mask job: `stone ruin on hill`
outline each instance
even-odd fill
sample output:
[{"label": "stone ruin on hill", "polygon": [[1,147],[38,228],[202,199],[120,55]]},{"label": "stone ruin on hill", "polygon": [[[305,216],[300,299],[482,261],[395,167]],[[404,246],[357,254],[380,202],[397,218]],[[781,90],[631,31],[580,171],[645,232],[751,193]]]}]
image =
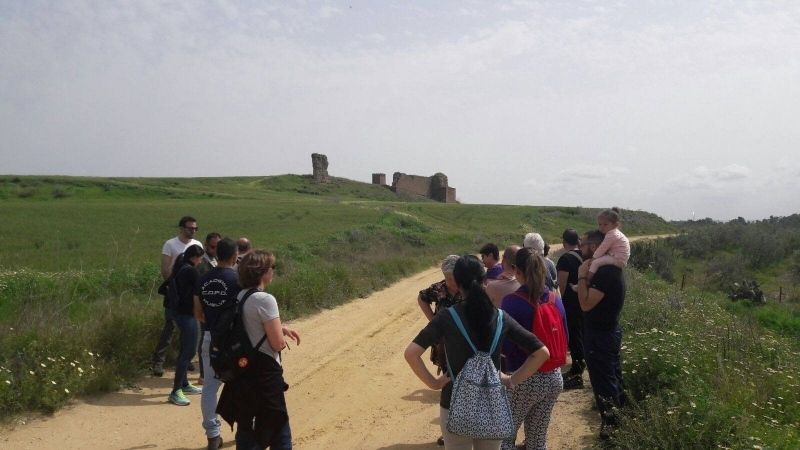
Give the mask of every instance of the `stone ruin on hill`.
[{"label": "stone ruin on hill", "polygon": [[327,183],[330,181],[327,169],[328,169],[328,163],[327,156],[323,154],[314,153],[310,156],[312,157],[313,177],[314,181],[321,183]]},{"label": "stone ruin on hill", "polygon": [[[395,172],[393,176],[393,182],[390,188],[395,193],[423,197],[445,203],[456,203],[456,189],[448,186],[448,179],[446,175],[442,173],[437,173],[430,177],[414,175],[409,175],[399,172]],[[386,186],[386,174],[376,173],[372,175],[373,184]]]},{"label": "stone ruin on hill", "polygon": [[[437,173],[430,177],[404,174],[396,171],[393,176],[392,186],[387,186],[385,173],[372,173],[372,184],[383,186],[390,189],[394,192],[402,195],[422,197],[445,203],[456,203],[456,189],[448,186],[448,177],[442,173]],[[328,160],[325,154],[312,153],[313,181],[320,183],[328,183],[330,179],[328,172]]]}]

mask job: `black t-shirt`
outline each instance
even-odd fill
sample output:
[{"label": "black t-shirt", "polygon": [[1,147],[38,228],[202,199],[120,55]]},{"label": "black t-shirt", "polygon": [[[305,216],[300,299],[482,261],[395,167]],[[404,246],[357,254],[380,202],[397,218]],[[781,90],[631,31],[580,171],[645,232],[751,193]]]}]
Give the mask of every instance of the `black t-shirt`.
[{"label": "black t-shirt", "polygon": [[[456,377],[466,362],[473,354],[469,345],[461,334],[451,316],[448,312],[443,311],[435,315],[428,324],[412,341],[425,349],[437,343],[443,338],[448,358],[454,376]],[[500,369],[500,355],[504,339],[508,338],[528,353],[534,352],[544,345],[529,331],[525,329],[507,314],[503,316],[503,329],[496,349],[492,356],[495,366]],[[464,311],[464,303],[454,306],[470,336],[470,338],[479,350],[488,351],[491,344],[491,339],[494,335],[497,311],[493,313],[491,324],[491,332],[488,336],[488,342],[478,342],[475,335],[469,328]],[[443,388],[440,399],[440,405],[444,408],[449,409],[452,390],[452,381]]]},{"label": "black t-shirt", "polygon": [[[574,251],[568,251],[561,256],[558,261],[556,266],[557,272],[568,272],[569,274],[567,282],[569,284],[577,284],[578,280],[578,270],[583,260],[577,256]],[[562,300],[566,302],[567,301],[578,302],[578,294],[567,286],[564,292],[561,292]]]},{"label": "black t-shirt", "polygon": [[200,299],[205,317],[204,330],[212,330],[221,312],[226,309],[233,306],[237,303],[237,296],[241,288],[238,283],[238,274],[234,269],[227,267],[215,267],[199,278],[199,280],[196,286],[195,293]]},{"label": "black t-shirt", "polygon": [[619,323],[619,317],[624,303],[625,295],[625,282],[623,272],[621,268],[611,265],[601,266],[593,276],[590,287],[604,293],[602,300],[592,309],[584,313],[584,323],[586,329],[597,331],[607,331],[616,329]]},{"label": "black t-shirt", "polygon": [[175,276],[175,281],[179,300],[175,311],[179,314],[189,315],[193,315],[193,298],[194,288],[198,280],[199,274],[196,268],[189,264],[185,264],[178,269],[178,271]]}]

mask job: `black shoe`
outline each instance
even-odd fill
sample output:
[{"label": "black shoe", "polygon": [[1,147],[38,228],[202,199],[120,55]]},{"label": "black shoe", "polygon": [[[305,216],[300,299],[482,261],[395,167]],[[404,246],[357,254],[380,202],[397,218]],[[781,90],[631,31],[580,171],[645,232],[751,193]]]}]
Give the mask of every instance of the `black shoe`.
[{"label": "black shoe", "polygon": [[565,377],[563,384],[563,390],[582,389],[584,388],[584,382],[582,376],[578,375],[567,378]]},{"label": "black shoe", "polygon": [[444,446],[444,441],[443,437],[440,436],[437,440],[437,446]]},{"label": "black shoe", "polygon": [[154,377],[162,377],[164,373],[163,367],[162,363],[153,363],[151,370]]},{"label": "black shoe", "polygon": [[223,444],[223,440],[220,435],[216,437],[208,439],[208,445],[207,449],[210,450],[217,450],[221,449]]},{"label": "black shoe", "polygon": [[569,371],[565,374],[569,377],[578,375],[578,376],[582,375],[584,371],[586,366],[584,362],[580,360],[575,360],[572,364]]}]

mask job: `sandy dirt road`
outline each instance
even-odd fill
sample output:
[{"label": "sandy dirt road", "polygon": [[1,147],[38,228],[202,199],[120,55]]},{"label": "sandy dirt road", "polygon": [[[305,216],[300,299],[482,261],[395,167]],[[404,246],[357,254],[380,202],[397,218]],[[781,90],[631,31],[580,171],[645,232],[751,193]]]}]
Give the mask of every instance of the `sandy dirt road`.
[{"label": "sandy dirt road", "polygon": [[[287,396],[295,449],[358,449],[407,450],[436,449],[435,440],[440,435],[438,423],[438,392],[428,390],[411,372],[402,356],[404,349],[426,322],[415,301],[419,290],[442,278],[438,268],[432,268],[396,283],[366,298],[290,323],[302,336],[301,344],[284,353],[285,377],[290,386]],[[168,372],[164,378],[144,378],[136,388],[76,402],[49,418],[31,419],[0,431],[0,449],[203,449],[207,443],[202,429],[199,397],[193,397],[191,406],[178,407],[165,402],[172,383]],[[575,449],[590,447],[597,432],[598,414],[590,410],[592,392],[588,389],[561,393],[549,431],[550,449]],[[233,448],[231,428],[222,426],[227,448]]]}]

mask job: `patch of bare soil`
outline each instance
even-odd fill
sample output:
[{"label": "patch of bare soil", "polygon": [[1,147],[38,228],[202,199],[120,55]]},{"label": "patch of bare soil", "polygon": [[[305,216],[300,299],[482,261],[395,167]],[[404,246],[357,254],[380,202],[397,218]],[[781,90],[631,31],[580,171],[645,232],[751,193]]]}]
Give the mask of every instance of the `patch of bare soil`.
[{"label": "patch of bare soil", "polygon": [[[285,378],[290,385],[287,397],[295,449],[359,449],[406,450],[437,449],[435,442],[440,435],[438,421],[438,392],[430,391],[413,375],[402,356],[404,349],[426,322],[416,303],[417,291],[442,278],[438,268],[432,268],[396,283],[379,293],[289,324],[301,333],[302,344],[284,352]],[[205,449],[206,439],[201,425],[200,398],[193,395],[191,406],[179,407],[166,403],[172,382],[168,372],[164,378],[144,378],[137,388],[79,401],[48,418],[34,419],[0,430],[0,449]],[[598,416],[591,409],[591,389],[561,393],[549,430],[549,448],[554,449],[577,449],[591,446],[597,433]],[[233,432],[223,425],[224,448],[233,448]]]}]

